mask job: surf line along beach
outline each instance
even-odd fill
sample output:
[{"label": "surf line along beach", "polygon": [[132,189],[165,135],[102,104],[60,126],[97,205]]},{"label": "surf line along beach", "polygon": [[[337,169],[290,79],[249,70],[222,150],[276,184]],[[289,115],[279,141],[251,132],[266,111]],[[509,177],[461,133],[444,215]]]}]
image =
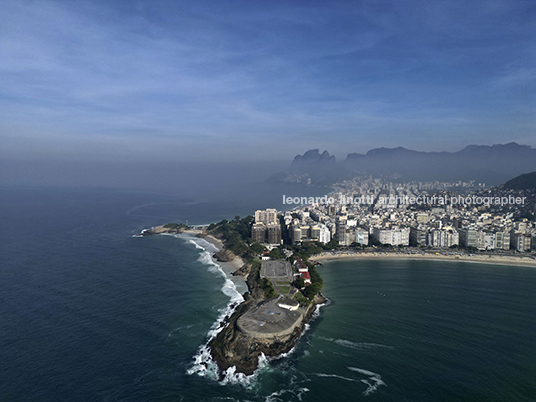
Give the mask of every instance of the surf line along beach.
[{"label": "surf line along beach", "polygon": [[[225,240],[207,232],[204,228],[189,228],[184,225],[168,224],[141,231],[140,236],[160,234],[184,234],[193,235],[208,241],[219,250],[212,256],[221,264],[233,269],[232,274],[243,278],[249,290],[243,294],[244,301],[232,308],[219,324],[217,330],[212,333],[205,348],[219,368],[219,377],[224,379],[227,375],[240,373],[247,376],[254,374],[259,366],[259,361],[266,357],[277,357],[289,352],[296,344],[305,329],[307,324],[327,301],[321,294],[317,294],[310,303],[300,303],[286,296],[268,297],[260,285],[261,267],[250,262],[245,262],[225,247]],[[281,269],[288,270],[288,275],[292,277],[292,267],[288,261],[272,261],[279,264]],[[209,366],[210,362],[205,361],[200,364]]]}]

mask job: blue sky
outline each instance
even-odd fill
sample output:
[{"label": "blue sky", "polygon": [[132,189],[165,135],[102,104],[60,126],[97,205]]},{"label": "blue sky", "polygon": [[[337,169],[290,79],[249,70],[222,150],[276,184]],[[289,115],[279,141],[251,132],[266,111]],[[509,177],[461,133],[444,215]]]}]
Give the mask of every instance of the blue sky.
[{"label": "blue sky", "polygon": [[469,144],[520,143],[536,146],[536,3],[532,1],[341,1],[47,1],[1,0],[0,5],[0,157],[6,160],[134,160],[145,157],[169,161],[175,158],[201,160],[208,157],[231,161],[237,153],[243,158],[284,159],[311,148],[327,149],[341,160],[349,152],[365,152],[371,148],[403,146],[420,150],[458,150]]}]

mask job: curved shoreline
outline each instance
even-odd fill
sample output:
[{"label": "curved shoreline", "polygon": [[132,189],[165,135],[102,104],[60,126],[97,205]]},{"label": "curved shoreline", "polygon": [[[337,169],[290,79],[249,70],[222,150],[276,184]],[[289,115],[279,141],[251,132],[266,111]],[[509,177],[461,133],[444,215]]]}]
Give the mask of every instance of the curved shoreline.
[{"label": "curved shoreline", "polygon": [[[240,277],[245,283],[247,290],[242,296],[242,300],[239,304],[231,303],[228,307],[228,311],[214,323],[207,343],[201,347],[199,355],[196,359],[196,369],[190,369],[192,373],[199,370],[204,372],[212,360],[219,369],[217,374],[220,379],[228,379],[229,375],[248,376],[254,375],[257,370],[262,359],[278,359],[291,351],[308,327],[308,323],[318,314],[319,306],[325,305],[327,301],[321,294],[316,295],[311,304],[304,306],[300,316],[300,320],[287,331],[267,336],[246,331],[236,323],[239,319],[262,303],[276,300],[266,298],[264,291],[257,282],[259,275],[259,269],[252,269],[251,265],[239,257],[230,252],[232,259],[221,261],[213,250],[209,251],[213,263],[222,267],[222,272],[231,280],[228,276]],[[199,229],[170,228],[162,225],[141,232],[139,236],[184,234],[197,237],[213,245],[216,250],[223,251],[227,250],[223,241],[207,232]]]},{"label": "curved shoreline", "polygon": [[[220,330],[213,338],[208,341],[207,346],[212,359],[220,369],[220,375],[226,376],[230,371],[235,374],[240,374],[248,377],[255,374],[262,359],[278,359],[283,357],[292,350],[308,327],[308,323],[319,314],[319,308],[329,302],[321,294],[317,295],[312,303],[303,310],[301,320],[287,333],[271,337],[257,337],[241,328],[238,324],[239,319],[262,303],[268,302],[273,299],[266,299],[263,292],[257,283],[258,272],[247,269],[242,273],[243,268],[248,265],[243,259],[237,256],[232,261],[224,262],[217,260],[213,255],[212,257],[216,264],[230,268],[235,272],[239,272],[239,276],[244,280],[248,290],[243,296],[244,300],[235,307],[230,315],[225,317],[218,323]],[[225,244],[219,239],[205,232],[197,233],[197,236],[212,244],[219,250],[226,250]]]},{"label": "curved shoreline", "polygon": [[416,254],[381,252],[366,252],[362,253],[351,253],[313,255],[310,259],[321,262],[327,262],[339,260],[381,259],[396,259],[425,260],[444,261],[457,262],[478,263],[498,265],[509,266],[513,265],[536,268],[536,260],[530,257],[521,257],[493,255],[480,256],[478,255],[452,255],[421,253]]}]

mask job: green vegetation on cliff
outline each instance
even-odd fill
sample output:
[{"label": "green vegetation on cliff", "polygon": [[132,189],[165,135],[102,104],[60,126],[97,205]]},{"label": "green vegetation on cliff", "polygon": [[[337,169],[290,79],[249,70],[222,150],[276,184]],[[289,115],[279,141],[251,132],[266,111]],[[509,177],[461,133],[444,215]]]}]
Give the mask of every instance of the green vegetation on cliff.
[{"label": "green vegetation on cliff", "polygon": [[269,279],[265,278],[261,279],[259,277],[259,285],[264,292],[265,296],[267,299],[275,297],[278,295],[274,287]]},{"label": "green vegetation on cliff", "polygon": [[323,284],[323,280],[319,274],[314,266],[310,262],[305,262],[309,269],[309,273],[311,277],[311,285],[307,286],[302,292],[308,300],[312,301],[317,294],[321,291]]},{"label": "green vegetation on cliff", "polygon": [[225,219],[217,223],[208,225],[207,232],[221,238],[225,246],[235,254],[249,261],[257,254],[247,245],[250,241],[251,227],[254,219],[251,215],[241,219],[238,215],[233,220],[229,221]]}]

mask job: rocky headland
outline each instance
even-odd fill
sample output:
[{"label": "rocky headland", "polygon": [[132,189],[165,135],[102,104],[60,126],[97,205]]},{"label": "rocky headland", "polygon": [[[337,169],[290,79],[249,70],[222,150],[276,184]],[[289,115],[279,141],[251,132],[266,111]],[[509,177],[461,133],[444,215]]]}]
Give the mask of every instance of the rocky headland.
[{"label": "rocky headland", "polygon": [[147,236],[159,234],[170,233],[183,233],[189,230],[189,227],[183,224],[169,223],[168,224],[152,227],[154,228],[146,229],[142,230],[139,236]]},{"label": "rocky headland", "polygon": [[235,310],[233,314],[221,324],[224,328],[209,344],[212,357],[222,371],[234,366],[237,372],[252,375],[258,367],[259,359],[262,354],[268,357],[275,357],[288,352],[294,347],[317,308],[318,305],[328,301],[322,296],[318,294],[310,305],[300,307],[300,313],[302,317],[298,325],[294,326],[292,332],[279,335],[277,333],[262,337],[252,335],[241,328],[238,321],[243,316],[263,303],[267,302],[263,291],[258,284],[259,271],[251,268],[246,282],[250,291],[244,295],[245,299]]},{"label": "rocky headland", "polygon": [[[249,290],[244,295],[244,301],[235,308],[233,313],[219,324],[223,328],[208,344],[212,358],[222,371],[234,366],[237,372],[251,376],[258,367],[260,358],[263,354],[267,357],[276,357],[288,352],[294,347],[305,329],[305,325],[310,321],[319,304],[323,304],[328,300],[318,293],[310,303],[298,306],[296,301],[295,311],[291,312],[277,305],[279,298],[268,298],[264,290],[260,285],[260,268],[252,263],[243,260],[226,247],[225,238],[209,231],[193,230],[184,225],[166,224],[142,231],[139,235],[146,236],[167,233],[189,233],[205,239],[215,245],[220,250],[212,255],[217,261],[234,266],[233,275],[243,277]],[[239,324],[240,318],[246,316],[254,315],[249,324],[257,328],[257,320],[263,331],[249,331]],[[255,314],[270,302],[276,312],[269,310],[267,314],[275,314],[271,316],[255,316]],[[284,324],[269,322],[279,320]],[[272,324],[273,330],[269,329]]]}]

